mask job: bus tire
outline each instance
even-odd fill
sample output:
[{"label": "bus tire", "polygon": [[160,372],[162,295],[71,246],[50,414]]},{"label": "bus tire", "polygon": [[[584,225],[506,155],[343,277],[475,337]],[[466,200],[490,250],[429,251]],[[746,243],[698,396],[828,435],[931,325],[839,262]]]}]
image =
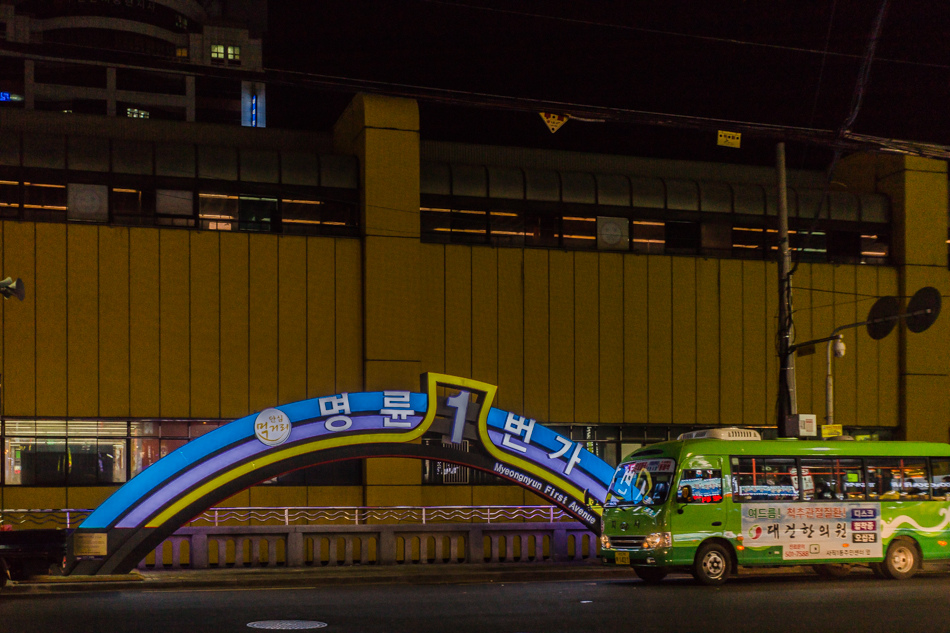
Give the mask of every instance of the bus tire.
[{"label": "bus tire", "polygon": [[707,542],[700,546],[695,557],[692,572],[693,576],[699,583],[709,586],[716,586],[724,584],[730,575],[732,565],[730,552],[722,544],[714,542]]},{"label": "bus tire", "polygon": [[637,576],[646,583],[658,583],[664,579],[668,574],[668,570],[664,568],[639,566],[634,566],[633,569]]},{"label": "bus tire", "polygon": [[851,565],[842,563],[843,564],[821,564],[813,566],[814,571],[821,577],[827,579],[838,579],[843,578],[849,575],[851,571]]},{"label": "bus tire", "polygon": [[888,547],[882,569],[887,578],[897,580],[909,579],[916,574],[920,566],[920,556],[915,542],[907,537],[898,537],[893,540]]}]

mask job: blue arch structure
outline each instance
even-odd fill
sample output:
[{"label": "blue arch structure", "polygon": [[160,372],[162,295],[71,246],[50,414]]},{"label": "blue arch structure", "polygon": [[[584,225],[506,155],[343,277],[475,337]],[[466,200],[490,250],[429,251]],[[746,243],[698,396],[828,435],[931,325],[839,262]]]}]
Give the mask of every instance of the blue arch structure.
[{"label": "blue arch structure", "polygon": [[[454,462],[494,473],[519,484],[564,509],[594,530],[598,530],[601,510],[614,469],[577,443],[532,420],[491,406],[497,387],[483,382],[431,372],[422,376],[423,392],[395,391],[344,393],[282,405],[234,421],[192,441],[142,471],[101,504],[76,530],[73,549],[80,558],[70,573],[97,574],[126,573],[173,532],[200,513],[245,488],[285,472],[319,463],[375,456],[398,456]],[[439,430],[457,444],[464,438],[478,440],[486,451],[469,453],[415,443],[426,432]],[[98,544],[92,550],[78,542]]]}]

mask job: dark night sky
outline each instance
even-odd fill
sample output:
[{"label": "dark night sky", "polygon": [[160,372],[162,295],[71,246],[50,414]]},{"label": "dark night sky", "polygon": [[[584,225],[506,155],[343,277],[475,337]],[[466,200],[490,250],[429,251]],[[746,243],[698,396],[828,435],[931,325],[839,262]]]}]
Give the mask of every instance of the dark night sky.
[{"label": "dark night sky", "polygon": [[[264,61],[267,67],[382,82],[750,122],[837,129],[848,115],[867,40],[881,3],[874,0],[762,0],[579,2],[556,0],[326,0],[298,2],[271,0]],[[944,112],[950,96],[950,4],[944,0],[891,0],[855,131],[884,137],[950,144],[950,130]],[[774,141],[744,137],[741,151],[715,147],[715,132],[676,131],[640,125],[570,122],[553,136],[536,114],[421,103],[423,138],[760,163],[773,161]],[[305,119],[311,127],[326,129],[350,99],[347,93],[301,93],[274,85],[269,103],[270,124],[288,128]],[[831,155],[827,149],[790,147],[790,166],[823,166]]]}]

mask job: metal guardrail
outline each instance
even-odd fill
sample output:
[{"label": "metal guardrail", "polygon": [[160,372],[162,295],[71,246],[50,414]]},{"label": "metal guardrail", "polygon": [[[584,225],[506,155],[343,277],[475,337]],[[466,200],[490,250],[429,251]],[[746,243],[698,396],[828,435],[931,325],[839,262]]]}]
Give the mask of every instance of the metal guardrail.
[{"label": "metal guardrail", "polygon": [[[250,525],[305,525],[317,523],[346,523],[356,525],[371,523],[406,523],[426,525],[436,523],[463,523],[564,522],[574,522],[574,518],[555,506],[397,506],[393,507],[226,507],[209,509],[189,522],[185,527],[217,526],[236,523]],[[94,510],[88,509],[0,509],[0,524],[12,525],[18,529],[28,529],[46,527],[75,528]]]}]

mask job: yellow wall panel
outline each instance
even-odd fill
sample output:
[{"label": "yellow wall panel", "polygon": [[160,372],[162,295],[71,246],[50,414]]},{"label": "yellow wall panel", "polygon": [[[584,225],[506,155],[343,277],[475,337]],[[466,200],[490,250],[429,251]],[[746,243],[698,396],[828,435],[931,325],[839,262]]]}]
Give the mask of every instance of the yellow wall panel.
[{"label": "yellow wall panel", "polygon": [[[32,508],[55,509],[68,508],[65,488],[8,486],[3,489],[3,500],[5,509],[28,509]],[[30,527],[62,527],[60,526],[44,525]]]},{"label": "yellow wall panel", "polygon": [[471,503],[476,506],[495,505],[523,505],[524,501],[524,489],[519,486],[473,486],[472,491],[473,498]]},{"label": "yellow wall panel", "polygon": [[420,300],[422,308],[420,323],[422,328],[420,349],[421,361],[421,373],[430,372],[445,373],[445,246],[438,244],[422,244],[420,256],[422,262],[421,271],[422,287]]},{"label": "yellow wall panel", "polygon": [[697,394],[696,424],[713,425],[720,423],[720,349],[723,344],[720,337],[719,286],[719,259],[697,259],[696,264],[696,312],[697,338],[696,342]]},{"label": "yellow wall panel", "polygon": [[278,306],[278,318],[279,322],[278,335],[279,356],[278,371],[278,402],[283,403],[307,399],[307,245],[306,238],[285,236],[279,239]]},{"label": "yellow wall panel", "polygon": [[[947,375],[950,371],[950,354],[933,354],[933,350],[950,350],[950,319],[945,319],[941,316],[928,328],[922,332],[913,333],[908,330],[905,345],[904,371],[909,374],[930,375]],[[950,285],[946,268],[938,266],[908,266],[903,271],[903,285],[906,296],[905,305],[909,304],[915,294],[924,287],[933,287],[946,299],[950,296]],[[943,421],[950,428],[950,419]]]},{"label": "yellow wall panel", "polygon": [[497,384],[498,368],[498,294],[497,249],[485,247],[472,247],[472,378],[492,384]]},{"label": "yellow wall panel", "polygon": [[574,366],[574,389],[575,407],[573,419],[578,422],[596,423],[599,418],[600,339],[599,328],[599,270],[598,253],[576,252],[574,259],[574,339],[575,343]]},{"label": "yellow wall panel", "polygon": [[[812,278],[811,283],[812,291],[812,332],[815,338],[830,336],[834,328],[834,305],[835,301],[834,286],[834,270],[832,266],[825,264],[813,264],[811,268]],[[812,384],[814,413],[819,425],[825,423],[826,415],[826,391],[825,387],[826,365],[826,348],[819,344],[816,348],[816,353],[813,362]]]},{"label": "yellow wall panel", "polygon": [[445,341],[446,373],[471,378],[472,366],[472,248],[467,246],[451,245],[446,247],[445,286],[445,318],[446,328]]},{"label": "yellow wall panel", "polygon": [[365,489],[365,506],[421,506],[421,486],[417,485],[367,485]]},{"label": "yellow wall panel", "polygon": [[623,335],[624,357],[624,421],[630,423],[646,423],[649,418],[648,402],[649,378],[648,355],[649,344],[648,333],[648,281],[649,277],[647,257],[626,255],[624,259],[624,324]]},{"label": "yellow wall panel", "polygon": [[306,274],[307,294],[306,312],[307,362],[307,394],[308,398],[330,395],[336,393],[335,380],[336,350],[336,301],[335,244],[334,240],[325,238],[308,238],[306,244],[307,270]]},{"label": "yellow wall panel", "polygon": [[306,507],[308,503],[308,491],[306,486],[272,486],[255,486],[249,489],[251,506],[260,507],[275,507],[279,508],[292,507]]},{"label": "yellow wall panel", "polygon": [[[835,398],[834,408],[835,414],[835,423],[849,425],[858,423],[855,413],[857,396],[857,350],[855,345],[856,329],[849,329],[842,332],[847,351],[844,357],[833,359],[833,371]],[[835,308],[834,315],[835,327],[851,324],[866,319],[866,313],[872,303],[855,296],[855,266],[839,266],[834,269]],[[856,309],[856,301],[860,305],[863,313],[859,315]]]},{"label": "yellow wall panel", "polygon": [[270,235],[251,235],[249,243],[249,285],[255,292],[250,296],[249,323],[249,405],[252,412],[278,405],[278,284],[278,237]]},{"label": "yellow wall panel", "polygon": [[549,251],[550,343],[551,372],[550,377],[550,414],[552,422],[563,423],[574,422],[574,391],[575,387],[574,364],[575,349],[574,276],[574,252]]},{"label": "yellow wall panel", "polygon": [[[884,426],[896,427],[899,423],[899,391],[900,387],[899,374],[899,337],[896,332],[878,342],[880,382],[879,393],[879,425]],[[880,296],[895,296],[899,295],[897,270],[888,268],[878,267],[878,292]]]},{"label": "yellow wall panel", "polygon": [[774,417],[769,415],[769,411],[774,411],[774,407],[766,402],[766,358],[768,354],[773,353],[774,347],[767,339],[766,329],[765,280],[765,262],[747,261],[743,263],[743,311],[743,423],[755,425],[771,422]]},{"label": "yellow wall panel", "polygon": [[550,371],[549,300],[549,251],[540,249],[525,249],[524,254],[524,399],[525,415],[540,420],[550,420],[549,397]]},{"label": "yellow wall panel", "polygon": [[221,270],[228,272],[220,278],[220,338],[221,416],[227,418],[237,418],[250,413],[248,397],[249,391],[249,251],[248,234],[222,233],[220,237],[220,252]]},{"label": "yellow wall panel", "polygon": [[55,507],[60,507],[74,509],[95,509],[117,490],[119,486],[100,486],[88,487],[84,486],[82,487],[72,487],[66,489],[66,505]]},{"label": "yellow wall panel", "polygon": [[648,265],[648,326],[649,348],[648,352],[649,374],[649,422],[660,423],[668,424],[672,422],[672,337],[671,321],[672,300],[671,296],[672,282],[672,265],[670,257],[656,256],[649,258]]},{"label": "yellow wall panel", "polygon": [[[793,292],[792,296],[793,316],[795,329],[793,344],[815,339],[812,330],[812,314],[811,265],[801,264],[792,279]],[[815,365],[818,361],[817,353],[803,356],[794,355],[795,369],[795,383],[798,407],[798,412],[802,414],[810,414],[815,412],[814,396],[812,377]]]},{"label": "yellow wall panel", "polygon": [[454,485],[450,486],[426,486],[422,487],[422,495],[421,497],[423,506],[468,506],[473,505],[472,500],[472,486]]},{"label": "yellow wall panel", "polygon": [[623,295],[621,291],[623,287],[623,256],[619,254],[605,253],[599,256],[599,391],[600,406],[597,421],[602,423],[617,424],[623,421],[624,387],[623,342]]},{"label": "yellow wall panel", "polygon": [[524,314],[523,251],[518,249],[498,249],[498,326],[499,330],[498,381],[497,407],[518,413],[524,412],[524,393],[523,389],[524,363]]},{"label": "yellow wall panel", "polygon": [[765,394],[766,420],[768,424],[777,424],[777,418],[776,411],[778,388],[779,360],[775,346],[778,324],[778,270],[777,263],[766,262],[765,268],[766,344],[765,357],[766,369]]},{"label": "yellow wall panel", "polygon": [[365,476],[364,480],[367,485],[418,485],[421,480],[421,471],[422,461],[414,458],[370,458],[365,460]]},{"label": "yellow wall panel", "polygon": [[[420,271],[419,243],[417,238],[387,237],[367,237],[364,241],[364,309],[365,313],[364,356],[371,361],[394,361],[398,362],[417,361],[419,354],[418,325],[419,321]],[[398,372],[399,368],[391,367],[385,370]],[[467,250],[465,247],[450,247]]]},{"label": "yellow wall panel", "polygon": [[190,233],[190,380],[190,416],[213,418],[220,416],[220,312],[220,233],[211,231]]},{"label": "yellow wall panel", "polygon": [[3,335],[3,405],[5,415],[34,415],[36,411],[36,388],[35,383],[36,343],[35,224],[5,222],[3,230],[3,270],[5,276],[23,279],[27,291],[24,301],[4,306]]},{"label": "yellow wall panel", "polygon": [[99,412],[99,360],[98,356],[99,346],[98,312],[100,299],[98,289],[98,249],[98,227],[92,226],[70,225],[67,231],[67,303],[68,369],[67,411],[70,416],[96,416]]},{"label": "yellow wall panel", "polygon": [[159,236],[160,268],[159,288],[160,294],[160,397],[162,417],[188,417],[190,412],[190,338],[188,334],[190,326],[190,252],[188,231],[162,230]]},{"label": "yellow wall panel", "polygon": [[160,416],[159,397],[160,344],[159,325],[159,231],[155,229],[129,229],[130,273],[130,341],[135,342],[130,347],[130,415],[138,417],[156,417]]},{"label": "yellow wall panel", "polygon": [[336,359],[336,392],[362,391],[363,383],[362,311],[361,253],[360,241],[351,239],[347,240],[339,239],[336,243],[336,332],[337,336]]},{"label": "yellow wall panel", "polygon": [[697,371],[701,370],[697,363],[697,305],[696,264],[699,260],[695,258],[672,257],[672,393],[673,421],[678,424],[694,424],[697,417]]},{"label": "yellow wall panel", "polygon": [[[857,394],[855,423],[859,425],[877,425],[879,418],[880,377],[879,364],[879,343],[869,337],[866,326],[852,329],[853,350],[857,369],[856,378]],[[866,318],[868,311],[875,301],[878,293],[878,267],[863,266],[856,268],[856,290],[858,301],[858,314]]]},{"label": "yellow wall panel", "polygon": [[720,379],[720,420],[723,425],[730,426],[743,424],[743,324],[741,315],[743,310],[743,288],[742,261],[734,260],[721,260],[719,280],[720,296]]},{"label": "yellow wall panel", "polygon": [[117,227],[99,227],[99,365],[99,414],[105,416],[125,416],[130,414],[130,340],[129,229]]},{"label": "yellow wall panel", "polygon": [[[36,346],[36,409],[39,415],[50,416],[64,416],[67,412],[67,267],[66,224],[41,223],[36,225],[36,285],[27,289],[27,293],[35,293],[36,317],[36,337],[40,344]],[[96,299],[94,290],[92,296],[87,298],[86,309],[95,313]],[[95,279],[86,279],[86,284],[95,284]]]},{"label": "yellow wall panel", "polygon": [[364,505],[363,490],[362,486],[308,486],[307,490],[308,494],[307,505],[313,507],[355,507]]}]

